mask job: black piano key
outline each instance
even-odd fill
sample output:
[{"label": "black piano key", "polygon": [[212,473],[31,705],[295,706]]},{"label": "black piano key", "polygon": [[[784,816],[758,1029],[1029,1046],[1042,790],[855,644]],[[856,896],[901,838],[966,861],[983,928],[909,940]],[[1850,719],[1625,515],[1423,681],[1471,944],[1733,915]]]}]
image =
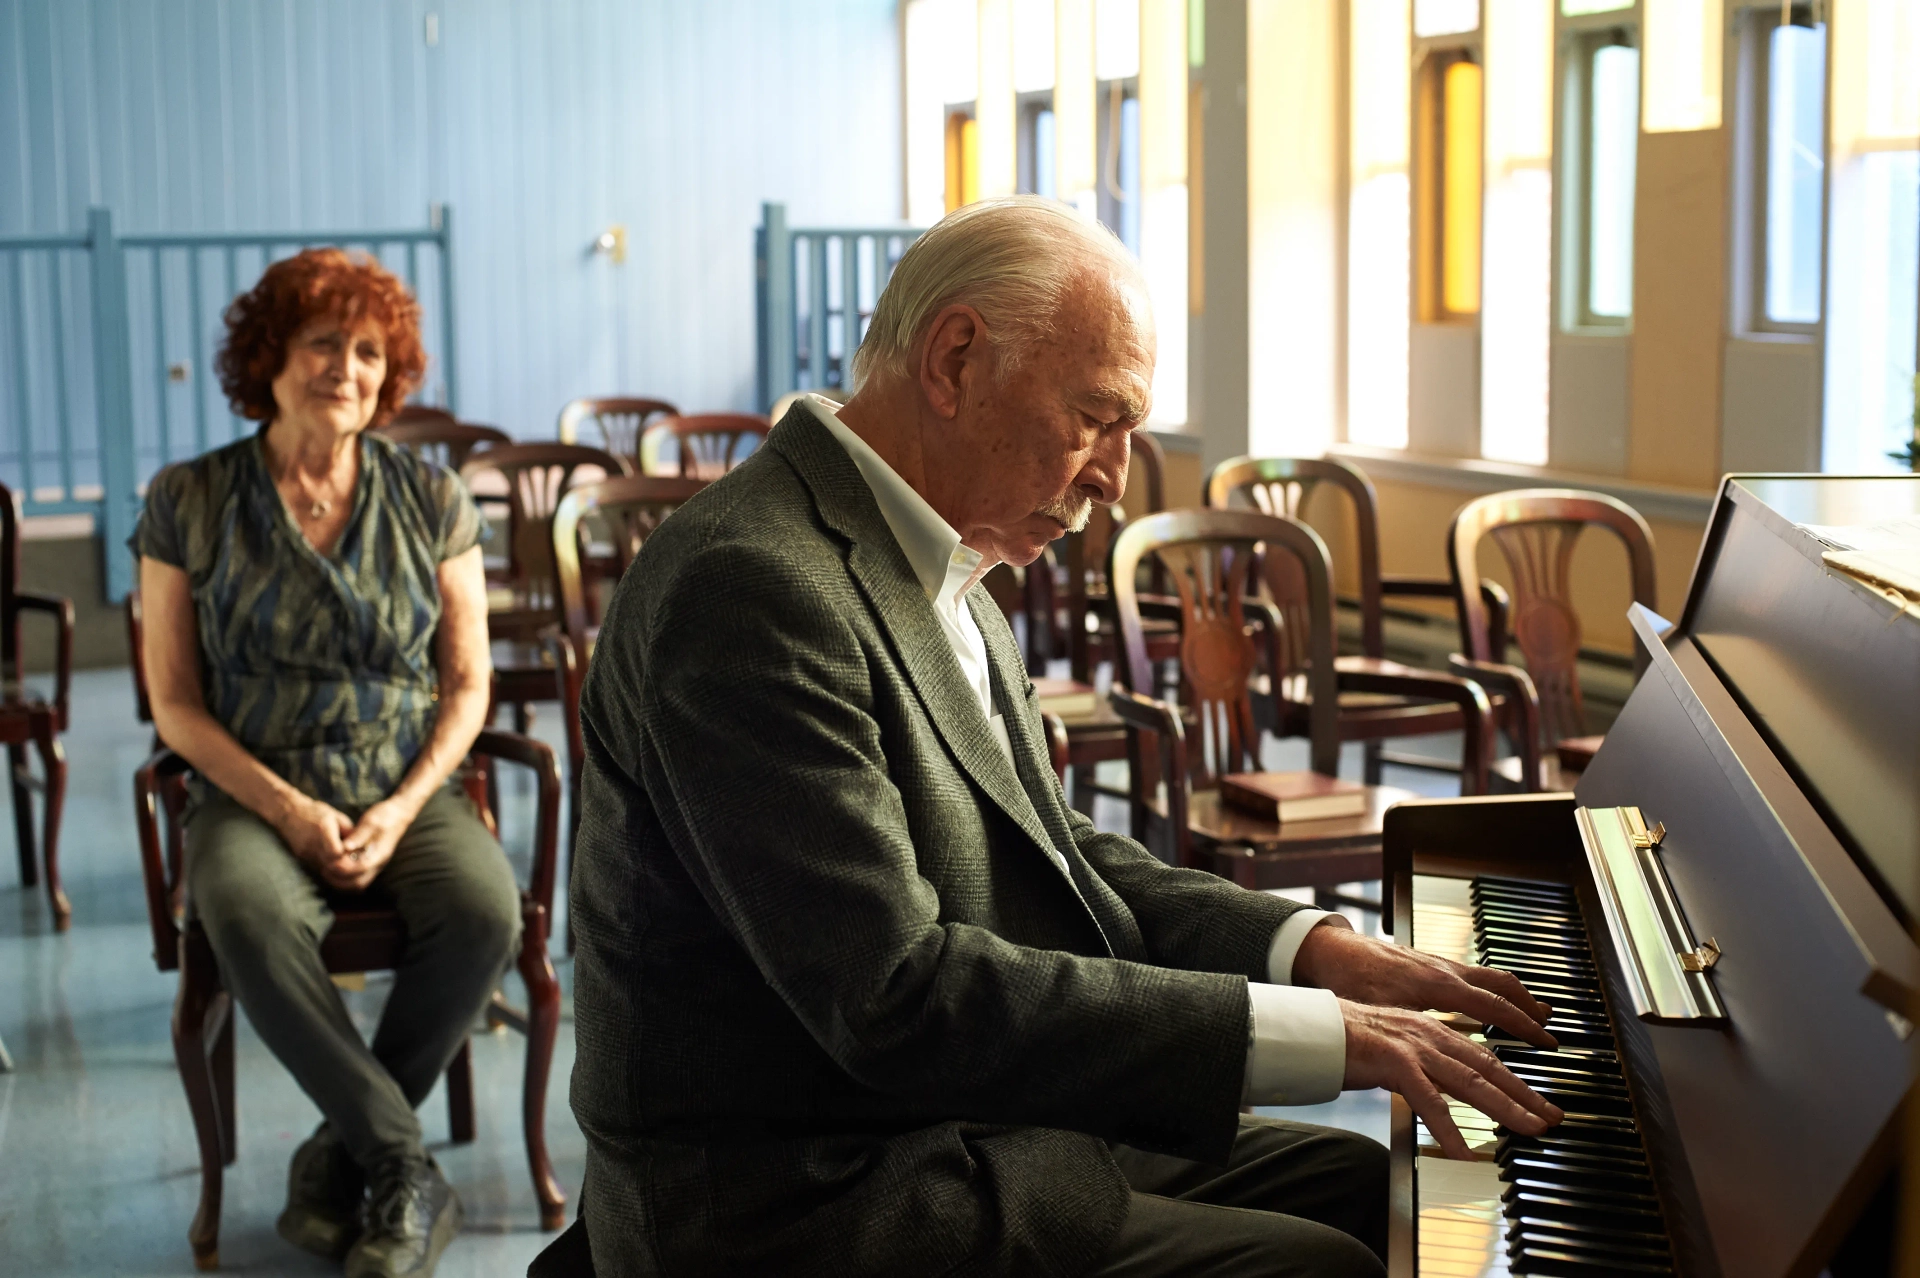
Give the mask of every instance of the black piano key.
[{"label": "black piano key", "polygon": [[1564,1063],[1554,1058],[1554,1054],[1542,1052],[1528,1058],[1502,1060],[1509,1069],[1526,1071],[1560,1077],[1568,1080],[1625,1090],[1625,1081],[1617,1070],[1601,1065],[1570,1061]]},{"label": "black piano key", "polygon": [[[1575,1028],[1563,1029],[1550,1026],[1550,1031],[1562,1045],[1594,1047],[1603,1046],[1612,1041],[1610,1035],[1604,1032],[1593,1032]],[[1503,1043],[1519,1043],[1524,1041],[1495,1026],[1489,1026],[1484,1033],[1490,1045],[1497,1041]]]},{"label": "black piano key", "polygon": [[1512,1195],[1524,1193],[1572,1200],[1576,1205],[1599,1211],[1642,1212],[1658,1215],[1658,1199],[1650,1192],[1572,1184],[1545,1176],[1522,1173],[1510,1178],[1507,1194]]},{"label": "black piano key", "polygon": [[1502,1179],[1514,1182],[1530,1177],[1547,1178],[1570,1189],[1607,1191],[1612,1193],[1640,1195],[1652,1200],[1656,1194],[1650,1176],[1643,1171],[1605,1169],[1553,1158],[1549,1155],[1515,1155],[1500,1163]]},{"label": "black piano key", "polygon": [[1620,1228],[1603,1228],[1534,1215],[1524,1214],[1511,1219],[1507,1236],[1511,1239],[1530,1232],[1545,1238],[1563,1240],[1566,1244],[1591,1250],[1610,1245],[1616,1245],[1622,1248],[1664,1254],[1668,1251],[1668,1241],[1664,1233]]},{"label": "black piano key", "polygon": [[1512,1186],[1503,1197],[1508,1215],[1535,1215],[1572,1224],[1584,1224],[1598,1229],[1664,1233],[1664,1222],[1657,1211],[1624,1208],[1617,1205],[1601,1204],[1574,1196],[1545,1193],[1525,1188],[1516,1190]]},{"label": "black piano key", "polygon": [[1606,1151],[1605,1146],[1585,1146],[1555,1145],[1525,1138],[1507,1139],[1503,1137],[1496,1145],[1496,1161],[1502,1168],[1522,1158],[1535,1156],[1549,1158],[1564,1165],[1629,1176],[1648,1176],[1650,1172],[1645,1159],[1625,1150]]},{"label": "black piano key", "polygon": [[1621,1257],[1589,1256],[1574,1252],[1530,1245],[1526,1245],[1510,1254],[1509,1267],[1513,1273],[1544,1278],[1597,1278],[1602,1275],[1625,1274],[1669,1274],[1673,1272],[1670,1264],[1642,1261]]}]

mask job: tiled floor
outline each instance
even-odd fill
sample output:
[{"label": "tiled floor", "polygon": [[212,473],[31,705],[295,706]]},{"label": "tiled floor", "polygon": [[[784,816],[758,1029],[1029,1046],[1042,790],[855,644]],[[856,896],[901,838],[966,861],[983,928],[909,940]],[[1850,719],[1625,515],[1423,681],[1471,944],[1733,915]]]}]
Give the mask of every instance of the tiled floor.
[{"label": "tiled floor", "polygon": [[[176,979],[154,969],[135,849],[129,778],[148,751],[148,732],[134,720],[130,682],[124,670],[77,675],[72,730],[66,738],[71,770],[62,844],[63,873],[75,910],[72,931],[56,936],[42,894],[18,888],[11,846],[0,853],[0,1027],[16,1071],[0,1077],[0,1273],[28,1275],[193,1274],[186,1232],[198,1198],[198,1158],[190,1119],[172,1059],[167,1028]],[[430,1142],[467,1207],[467,1230],[449,1249],[439,1271],[451,1278],[518,1274],[545,1243],[526,1167],[518,1117],[524,1040],[505,1033],[476,1037],[474,1050],[478,1139],[466,1146],[447,1145],[446,1109],[439,1093],[422,1109]],[[286,1246],[274,1233],[288,1157],[318,1116],[241,1017],[237,1053],[238,1162],[227,1171],[220,1253],[224,1272],[243,1274],[321,1274],[337,1271]],[[573,1048],[570,1008],[558,1044],[547,1105],[549,1143],[561,1181],[572,1192],[579,1186],[585,1145],[566,1103]],[[1384,1095],[1364,1092],[1314,1110],[1274,1111],[1385,1136]],[[509,780],[505,796],[509,849],[531,803],[528,793]],[[384,988],[377,977],[348,1003],[364,1027],[376,1019]],[[1437,793],[1447,790],[1445,777],[1401,772],[1389,780]],[[1290,744],[1273,748],[1270,766],[1305,766]],[[536,724],[541,736],[554,741],[556,724],[550,711]],[[1103,824],[1123,818],[1117,805],[1101,814]],[[570,986],[570,965],[559,963],[563,985]]]}]

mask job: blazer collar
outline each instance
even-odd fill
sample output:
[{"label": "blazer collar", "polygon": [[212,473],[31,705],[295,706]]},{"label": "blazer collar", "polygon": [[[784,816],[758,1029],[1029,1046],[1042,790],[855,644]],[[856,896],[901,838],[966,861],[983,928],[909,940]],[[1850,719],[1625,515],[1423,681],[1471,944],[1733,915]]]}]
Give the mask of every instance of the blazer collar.
[{"label": "blazer collar", "polygon": [[[923,587],[879,509],[872,492],[845,449],[810,411],[796,404],[771,433],[766,443],[787,459],[812,491],[821,520],[849,541],[848,569],[868,600],[939,735],[967,774],[1034,842],[1037,850],[1052,862],[1054,842],[1035,809],[1035,803],[999,745],[962,673]],[[1008,712],[1010,740],[1014,715]]]}]

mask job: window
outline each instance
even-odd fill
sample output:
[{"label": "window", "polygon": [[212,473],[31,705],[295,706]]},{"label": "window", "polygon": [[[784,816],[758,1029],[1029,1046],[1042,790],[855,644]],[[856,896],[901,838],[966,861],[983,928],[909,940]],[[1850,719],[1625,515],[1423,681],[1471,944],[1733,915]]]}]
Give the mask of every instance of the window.
[{"label": "window", "polygon": [[1100,163],[1096,213],[1099,220],[1113,231],[1137,258],[1140,248],[1141,186],[1137,79],[1105,81],[1097,86],[1098,120],[1097,144]]},{"label": "window", "polygon": [[1446,49],[1429,52],[1418,73],[1415,129],[1418,196],[1416,203],[1416,247],[1417,311],[1422,321],[1433,322],[1472,318],[1480,309],[1482,174],[1482,70],[1468,49]]},{"label": "window", "polygon": [[1640,88],[1640,55],[1626,29],[1583,32],[1573,40],[1567,61],[1563,146],[1563,242],[1567,247],[1564,328],[1622,328],[1632,314],[1633,227]]},{"label": "window", "polygon": [[949,212],[979,199],[978,133],[972,106],[949,108],[946,121],[945,148],[946,164],[945,209]]},{"label": "window", "polygon": [[1824,135],[1825,27],[1809,24],[1775,26],[1767,41],[1765,181],[1764,318],[1775,324],[1814,324],[1820,319],[1820,272]]},{"label": "window", "polygon": [[1737,137],[1739,206],[1744,224],[1737,239],[1739,270],[1735,301],[1738,325],[1746,332],[1813,333],[1822,319],[1825,170],[1826,28],[1813,23],[1809,7],[1793,7],[1788,24],[1771,5],[1748,13],[1740,31],[1741,111]]},{"label": "window", "polygon": [[1055,124],[1051,89],[1042,93],[1022,94],[1018,108],[1017,156],[1017,190],[1022,193],[1053,197],[1056,191]]}]

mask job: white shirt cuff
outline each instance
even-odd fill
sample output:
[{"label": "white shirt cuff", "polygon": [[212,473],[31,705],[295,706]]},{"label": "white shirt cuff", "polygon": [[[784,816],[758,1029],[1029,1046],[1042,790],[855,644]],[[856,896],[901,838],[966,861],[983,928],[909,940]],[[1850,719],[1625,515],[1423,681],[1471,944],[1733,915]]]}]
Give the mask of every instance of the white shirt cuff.
[{"label": "white shirt cuff", "polygon": [[1293,964],[1301,945],[1309,932],[1320,923],[1329,919],[1336,920],[1341,926],[1352,927],[1343,916],[1332,912],[1309,908],[1297,911],[1288,917],[1276,931],[1270,944],[1268,960],[1268,977],[1270,982],[1277,985],[1291,985]]},{"label": "white shirt cuff", "polygon": [[1345,1031],[1338,998],[1329,990],[1257,983],[1250,983],[1252,1033],[1247,1062],[1244,1103],[1252,1105],[1307,1105],[1329,1102],[1341,1093],[1344,1079]]}]

